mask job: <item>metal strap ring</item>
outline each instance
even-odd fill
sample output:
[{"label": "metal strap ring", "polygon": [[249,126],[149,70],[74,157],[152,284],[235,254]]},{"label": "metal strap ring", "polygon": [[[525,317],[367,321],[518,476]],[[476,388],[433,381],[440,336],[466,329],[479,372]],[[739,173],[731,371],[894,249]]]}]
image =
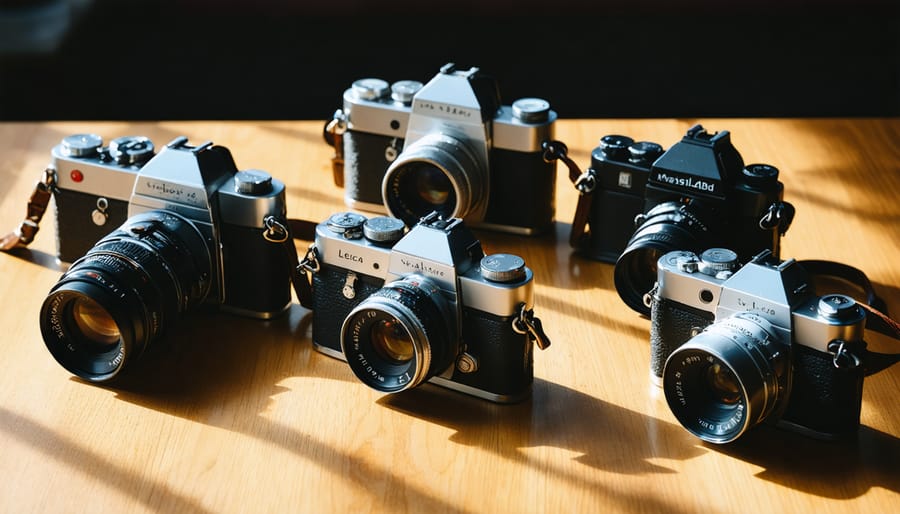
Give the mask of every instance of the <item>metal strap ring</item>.
[{"label": "metal strap ring", "polygon": [[283,243],[289,239],[289,232],[286,227],[273,216],[267,216],[264,220],[264,224],[266,229],[263,233],[263,237],[268,241],[274,243]]}]

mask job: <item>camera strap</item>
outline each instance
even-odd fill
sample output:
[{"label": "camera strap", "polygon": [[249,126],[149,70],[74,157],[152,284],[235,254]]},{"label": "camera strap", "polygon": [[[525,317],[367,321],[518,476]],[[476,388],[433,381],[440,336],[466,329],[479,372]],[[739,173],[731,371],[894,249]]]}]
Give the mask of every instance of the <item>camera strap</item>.
[{"label": "camera strap", "polygon": [[307,220],[278,218],[270,215],[264,219],[265,230],[262,236],[269,242],[281,245],[287,257],[290,268],[291,282],[298,300],[303,307],[312,308],[313,293],[309,273],[318,271],[318,262],[315,247],[311,245],[304,259],[300,261],[294,239],[314,241],[316,223]]},{"label": "camera strap", "polygon": [[49,204],[51,198],[56,189],[55,170],[49,167],[44,170],[42,179],[38,181],[28,201],[25,218],[17,228],[0,239],[0,250],[7,252],[16,248],[24,248],[33,241],[39,229],[39,224]]},{"label": "camera strap", "polygon": [[331,159],[332,163],[333,178],[334,182],[337,187],[344,187],[344,153],[343,136],[347,129],[347,117],[340,108],[334,114],[333,118],[327,122],[323,130],[323,136],[326,142],[334,148],[334,154]]},{"label": "camera strap", "polygon": [[[900,341],[900,323],[889,317],[886,303],[877,295],[871,282],[863,271],[850,265],[832,261],[820,260],[803,260],[798,262],[809,274],[814,281],[828,281],[832,284],[836,282],[852,286],[856,289],[856,293],[862,292],[863,301],[857,304],[867,312],[865,328]],[[900,353],[889,354],[863,350],[861,355],[854,356],[842,341],[834,341],[828,346],[834,357],[834,366],[839,367],[850,367],[863,366],[866,375],[872,375],[887,368],[900,361]],[[855,293],[848,296],[861,296]]]},{"label": "camera strap", "polygon": [[568,155],[567,145],[559,141],[554,140],[542,142],[543,158],[548,163],[559,159],[567,166],[569,179],[574,184],[580,195],[577,202],[570,233],[570,246],[577,248],[583,245],[593,195],[593,191],[596,186],[596,178],[590,169],[582,172],[578,166]]},{"label": "camera strap", "polygon": [[[900,324],[885,314],[870,306],[865,304],[859,304],[867,313],[866,328],[890,337],[896,340],[900,340]],[[900,353],[882,353],[865,350],[861,358],[864,369],[867,376],[872,375],[890,367],[900,361]],[[839,347],[835,357],[835,365],[838,366],[838,360],[841,356]]]},{"label": "camera strap", "polygon": [[887,313],[886,303],[875,293],[873,285],[865,273],[861,270],[852,266],[834,261],[820,260],[802,260],[797,263],[815,280],[825,280],[836,281],[853,286],[862,292],[867,305]]}]

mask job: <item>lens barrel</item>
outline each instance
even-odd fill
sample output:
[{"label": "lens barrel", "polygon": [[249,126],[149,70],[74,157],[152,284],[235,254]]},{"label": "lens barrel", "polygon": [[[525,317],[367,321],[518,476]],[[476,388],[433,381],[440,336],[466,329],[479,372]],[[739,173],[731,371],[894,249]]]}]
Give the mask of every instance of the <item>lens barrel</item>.
[{"label": "lens barrel", "polygon": [[644,221],[636,230],[616,263],[614,273],[614,282],[618,293],[624,302],[635,311],[645,315],[650,315],[650,307],[644,303],[644,297],[653,287],[657,279],[657,262],[660,257],[671,251],[682,250],[697,250],[702,247],[709,231],[709,226],[706,220],[710,217],[694,204],[689,205],[677,202],[666,202],[656,206],[647,213]]},{"label": "lens barrel", "polygon": [[352,371],[363,383],[379,391],[391,393],[413,388],[449,367],[457,354],[456,326],[448,303],[438,288],[424,277],[412,275],[386,285],[368,297],[349,313],[342,326],[341,337],[342,350]]},{"label": "lens barrel", "polygon": [[446,134],[436,133],[428,135],[406,147],[387,170],[382,183],[382,194],[385,205],[391,215],[404,221],[405,225],[412,226],[429,213],[436,211],[445,218],[455,217],[464,218],[476,206],[486,200],[488,176],[475,154],[463,141]]},{"label": "lens barrel", "polygon": [[89,381],[104,382],[116,377],[125,366],[136,358],[184,312],[205,299],[210,289],[211,259],[204,237],[191,222],[179,215],[168,211],[154,210],[131,217],[120,228],[103,238],[81,258],[75,262],[51,290],[43,304],[40,315],[41,330],[45,344],[56,360],[70,372]]},{"label": "lens barrel", "polygon": [[668,358],[663,375],[663,388],[668,405],[678,420],[689,432],[706,441],[719,444],[734,441],[745,432],[768,418],[783,401],[790,368],[788,364],[788,347],[781,342],[772,325],[754,312],[742,312],[712,325],[673,352]]}]

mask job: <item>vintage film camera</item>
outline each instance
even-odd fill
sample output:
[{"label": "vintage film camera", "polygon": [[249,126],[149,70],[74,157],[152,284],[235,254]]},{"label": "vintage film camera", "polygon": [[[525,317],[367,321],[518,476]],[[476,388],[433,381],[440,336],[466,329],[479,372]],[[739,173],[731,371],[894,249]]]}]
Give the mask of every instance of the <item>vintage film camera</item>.
[{"label": "vintage film camera", "polygon": [[839,294],[815,295],[807,272],[795,260],[780,261],[767,249],[741,268],[736,252],[720,248],[707,250],[700,255],[685,251],[667,252],[658,262],[658,285],[651,294],[651,378],[661,382],[668,405],[681,424],[694,435],[713,443],[730,443],[761,422],[771,423],[817,438],[832,439],[854,433],[859,426],[864,370],[860,358],[866,355],[866,344],[863,340],[866,313],[851,297]]},{"label": "vintage film camera", "polygon": [[[56,193],[60,259],[76,258],[71,252],[84,247],[87,253],[79,257],[51,290],[43,304],[40,316],[41,330],[48,349],[63,367],[86,380],[101,382],[113,379],[186,312],[203,303],[237,314],[266,320],[283,312],[291,305],[289,258],[279,244],[288,234],[273,231],[266,223],[286,217],[284,184],[259,170],[238,171],[227,148],[207,142],[193,148],[184,137],[177,138],[151,158],[126,165],[119,161],[113,144],[106,149],[97,135],[68,136],[53,152],[60,190]],[[118,151],[125,145],[142,153],[153,146],[146,138],[119,138]],[[94,245],[99,227],[122,224]],[[78,147],[78,156],[70,155],[73,144]],[[93,223],[85,223],[93,207]]]},{"label": "vintage film camera", "polygon": [[656,260],[665,253],[676,250],[698,251],[713,246],[723,246],[736,250],[743,263],[766,248],[778,257],[781,237],[789,227],[794,211],[791,205],[783,201],[783,185],[778,179],[778,169],[766,164],[745,165],[741,156],[731,142],[728,130],[710,135],[700,124],[689,129],[683,139],[666,151],[658,144],[650,142],[636,142],[625,136],[609,135],[602,138],[599,146],[592,152],[591,169],[594,187],[589,216],[590,233],[582,242],[582,252],[591,258],[616,263],[614,278],[617,291],[625,302],[636,311],[649,315],[649,306],[642,301],[656,279]]},{"label": "vintage film camera", "polygon": [[557,116],[547,101],[535,98],[519,99],[510,106],[501,104],[496,82],[478,69],[460,70],[448,63],[428,84],[406,80],[392,84],[373,78],[357,80],[343,94],[343,106],[325,128],[325,136],[336,152],[335,181],[345,187],[345,201],[349,207],[376,212],[387,212],[411,226],[428,213],[436,211],[446,218],[463,218],[468,225],[521,234],[536,234],[548,229],[554,221],[556,166],[555,160],[544,160],[542,144],[552,139]]},{"label": "vintage film camera", "polygon": [[379,391],[393,393],[412,388],[426,381],[491,401],[504,403],[522,400],[530,391],[533,378],[533,341],[543,348],[550,344],[533,314],[533,274],[520,257],[507,254],[484,255],[479,242],[459,219],[445,219],[436,213],[429,214],[404,235],[404,223],[397,218],[379,217],[369,219],[354,213],[338,213],[317,226],[313,256],[313,343],[320,352],[347,361],[354,374],[367,385]]}]

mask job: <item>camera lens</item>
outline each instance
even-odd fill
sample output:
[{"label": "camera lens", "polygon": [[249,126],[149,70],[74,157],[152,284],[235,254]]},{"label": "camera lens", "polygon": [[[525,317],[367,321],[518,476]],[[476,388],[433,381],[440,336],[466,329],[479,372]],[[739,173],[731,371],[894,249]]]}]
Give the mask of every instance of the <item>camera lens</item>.
[{"label": "camera lens", "polygon": [[82,340],[92,342],[101,347],[117,344],[121,336],[118,327],[110,314],[95,301],[87,297],[78,297],[73,301],[72,310],[72,316],[75,322],[75,327],[80,332],[79,336]]},{"label": "camera lens", "polygon": [[650,315],[650,309],[643,301],[644,295],[652,289],[657,279],[657,263],[660,257],[671,251],[682,250],[696,250],[703,246],[709,229],[707,222],[709,215],[702,210],[697,203],[685,204],[677,202],[666,202],[656,206],[647,213],[642,224],[637,228],[615,265],[614,280],[617,291],[624,302],[634,310],[645,315]]},{"label": "camera lens", "polygon": [[419,162],[410,164],[410,172],[411,179],[403,183],[408,189],[400,193],[405,197],[412,199],[415,204],[417,199],[421,209],[427,209],[436,210],[440,212],[452,209],[455,204],[455,196],[451,182],[439,168],[427,163]]},{"label": "camera lens", "polygon": [[75,262],[51,290],[43,304],[40,317],[41,329],[46,346],[57,361],[70,372],[87,380],[101,382],[115,378],[126,364],[138,356],[185,311],[205,299],[210,289],[211,259],[204,237],[190,221],[170,211],[151,211],[131,217],[120,228],[103,238],[84,256]]},{"label": "camera lens", "polygon": [[756,313],[742,312],[712,325],[673,352],[668,358],[663,375],[663,387],[668,405],[681,424],[690,432],[704,440],[715,443],[726,443],[735,440],[746,431],[766,419],[784,395],[787,351],[780,342],[773,326]]},{"label": "camera lens", "polygon": [[401,280],[388,284],[368,297],[349,313],[343,324],[341,333],[342,351],[354,374],[365,384],[379,391],[391,393],[413,388],[449,367],[457,354],[457,341],[452,313],[447,302],[438,288],[426,278],[416,275],[412,275]]},{"label": "camera lens", "polygon": [[706,382],[712,397],[713,401],[717,402],[724,405],[733,405],[738,403],[740,399],[740,386],[737,379],[731,371],[722,365],[716,363],[707,367],[706,376]]},{"label": "camera lens", "polygon": [[414,347],[412,339],[401,323],[396,320],[380,320],[374,324],[370,333],[372,344],[374,349],[381,358],[396,364],[401,364],[410,361],[414,355]]},{"label": "camera lens", "polygon": [[474,153],[465,143],[447,134],[429,134],[405,148],[388,169],[382,183],[383,199],[390,214],[402,220],[409,226],[416,224],[424,216],[435,210],[445,218],[454,217],[462,218],[486,200],[487,175]]}]

